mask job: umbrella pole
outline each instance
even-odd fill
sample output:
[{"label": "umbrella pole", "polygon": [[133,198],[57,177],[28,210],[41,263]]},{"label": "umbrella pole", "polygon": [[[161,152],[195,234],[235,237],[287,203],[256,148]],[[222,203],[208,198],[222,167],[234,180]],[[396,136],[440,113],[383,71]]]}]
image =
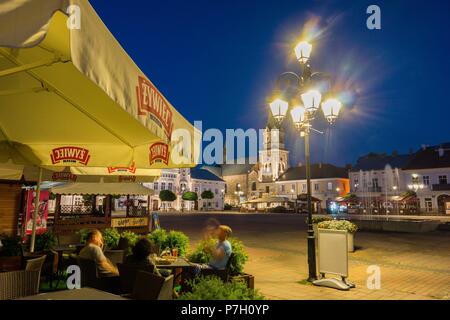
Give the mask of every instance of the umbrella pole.
[{"label": "umbrella pole", "polygon": [[39,172],[36,190],[36,193],[34,207],[34,212],[33,219],[32,232],[30,246],[30,252],[34,254],[35,246],[36,233],[37,217],[39,212],[40,198],[41,185],[42,175],[42,171],[43,171],[41,167],[39,167]]}]

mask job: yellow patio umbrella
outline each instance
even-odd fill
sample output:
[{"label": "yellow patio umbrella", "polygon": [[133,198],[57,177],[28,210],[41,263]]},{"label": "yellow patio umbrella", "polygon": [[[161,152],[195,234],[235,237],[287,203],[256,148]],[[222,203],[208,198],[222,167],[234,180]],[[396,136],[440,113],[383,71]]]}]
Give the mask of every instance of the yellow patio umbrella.
[{"label": "yellow patio umbrella", "polygon": [[[8,0],[0,2],[0,161],[43,167],[128,167],[134,164],[137,168],[154,169],[177,167],[191,167],[195,165],[192,154],[195,130],[166,99],[130,58],[106,27],[87,0]],[[38,171],[36,206],[37,211],[43,170]],[[34,248],[35,227],[34,223],[31,245],[31,252]]]}]

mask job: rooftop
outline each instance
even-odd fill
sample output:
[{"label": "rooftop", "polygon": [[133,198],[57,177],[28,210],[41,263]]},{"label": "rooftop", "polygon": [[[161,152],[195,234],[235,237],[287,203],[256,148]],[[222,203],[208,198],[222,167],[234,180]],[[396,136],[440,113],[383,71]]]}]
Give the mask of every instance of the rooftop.
[{"label": "rooftop", "polygon": [[397,168],[402,169],[407,165],[412,156],[410,155],[390,155],[382,154],[370,153],[366,155],[361,157],[357,161],[356,165],[351,168],[350,172],[364,171],[377,170],[385,170],[388,165],[393,169]]},{"label": "rooftop", "polygon": [[433,146],[425,147],[415,153],[409,162],[404,169],[407,170],[421,169],[434,168],[450,168],[450,143],[442,143],[444,144]]},{"label": "rooftop", "polygon": [[[329,164],[311,164],[311,179],[338,178],[348,178],[348,169],[344,167],[339,167]],[[306,180],[306,173],[305,166],[301,166],[299,167],[293,167],[289,168],[286,172],[281,175],[277,181],[281,181]]]},{"label": "rooftop", "polygon": [[192,179],[204,180],[215,181],[223,181],[220,177],[208,170],[200,168],[194,168],[190,170],[190,174]]}]

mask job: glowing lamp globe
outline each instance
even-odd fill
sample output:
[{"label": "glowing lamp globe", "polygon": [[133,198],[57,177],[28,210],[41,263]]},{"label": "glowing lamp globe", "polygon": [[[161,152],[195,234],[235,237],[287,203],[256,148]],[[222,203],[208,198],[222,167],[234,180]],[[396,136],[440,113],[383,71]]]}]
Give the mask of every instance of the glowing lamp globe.
[{"label": "glowing lamp globe", "polygon": [[321,102],[322,96],[320,92],[316,90],[311,90],[301,95],[301,98],[303,102],[303,104],[307,112],[313,113],[319,109]]},{"label": "glowing lamp globe", "polygon": [[296,128],[299,129],[301,128],[305,119],[305,113],[306,111],[304,107],[302,106],[296,106],[291,110],[291,114],[292,120]]},{"label": "glowing lamp globe", "polygon": [[280,122],[283,120],[287,113],[289,105],[288,102],[285,101],[281,99],[275,99],[270,105],[271,111],[273,116],[276,120]]},{"label": "glowing lamp globe", "polygon": [[329,121],[327,122],[333,123],[338,116],[341,109],[342,105],[338,100],[334,99],[329,99],[322,104],[322,110],[326,119]]},{"label": "glowing lamp globe", "polygon": [[300,63],[304,64],[309,60],[312,50],[312,45],[305,41],[301,42],[295,47],[295,52],[297,59]]}]

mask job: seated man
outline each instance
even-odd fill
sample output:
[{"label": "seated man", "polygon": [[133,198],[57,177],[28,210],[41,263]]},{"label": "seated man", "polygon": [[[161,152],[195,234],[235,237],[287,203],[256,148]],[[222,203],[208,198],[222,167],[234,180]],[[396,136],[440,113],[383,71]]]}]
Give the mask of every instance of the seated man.
[{"label": "seated man", "polygon": [[80,251],[79,256],[81,258],[90,260],[95,261],[98,271],[98,272],[101,277],[118,276],[118,271],[114,264],[108,260],[105,256],[103,252],[103,248],[104,246],[102,234],[99,230],[95,229],[88,233],[86,246]]},{"label": "seated man", "polygon": [[151,253],[151,242],[146,238],[141,238],[135,245],[132,250],[132,254],[126,257],[124,264],[134,265],[145,271],[153,272],[155,275],[167,277],[170,273],[170,271],[162,269],[158,270],[155,264],[150,255]]},{"label": "seated man", "polygon": [[196,274],[200,273],[202,269],[206,269],[225,270],[227,264],[232,252],[232,248],[231,244],[227,239],[232,231],[230,227],[223,225],[219,225],[216,230],[216,235],[218,239],[217,245],[205,248],[205,250],[211,254],[211,258],[208,264],[199,265],[199,264],[194,265],[196,270],[195,271]]}]

